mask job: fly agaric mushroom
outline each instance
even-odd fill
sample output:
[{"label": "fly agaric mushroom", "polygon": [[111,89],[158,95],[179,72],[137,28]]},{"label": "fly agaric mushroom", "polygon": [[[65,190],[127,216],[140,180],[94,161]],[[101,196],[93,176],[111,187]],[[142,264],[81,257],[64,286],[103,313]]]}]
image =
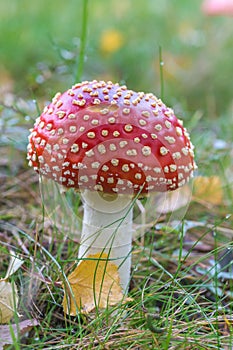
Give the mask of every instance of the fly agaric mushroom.
[{"label": "fly agaric mushroom", "polygon": [[109,259],[118,266],[120,281],[123,291],[127,291],[130,277],[133,206],[133,200],[138,194],[146,194],[157,191],[172,191],[184,185],[192,175],[195,168],[193,149],[189,136],[181,120],[177,119],[172,109],[167,107],[163,102],[151,93],[135,92],[112,82],[97,81],[85,82],[77,84],[62,94],[58,92],[36,121],[29,137],[28,154],[29,165],[40,174],[57,182],[68,188],[79,189],[82,193],[84,209],[83,223],[79,253],[79,260],[97,253],[104,252],[109,254]]}]

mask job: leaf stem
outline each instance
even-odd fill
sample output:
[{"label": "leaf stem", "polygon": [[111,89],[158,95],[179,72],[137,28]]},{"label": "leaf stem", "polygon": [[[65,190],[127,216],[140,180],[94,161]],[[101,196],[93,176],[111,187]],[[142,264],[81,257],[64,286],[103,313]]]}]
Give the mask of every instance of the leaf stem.
[{"label": "leaf stem", "polygon": [[85,52],[87,39],[87,35],[88,15],[88,0],[83,0],[83,4],[82,21],[81,37],[80,50],[78,64],[75,78],[75,82],[80,81],[83,73],[83,69],[85,58]]},{"label": "leaf stem", "polygon": [[162,57],[162,48],[163,47],[159,46],[159,58],[160,74],[160,96],[163,101],[164,95],[164,84],[163,69],[164,63]]}]

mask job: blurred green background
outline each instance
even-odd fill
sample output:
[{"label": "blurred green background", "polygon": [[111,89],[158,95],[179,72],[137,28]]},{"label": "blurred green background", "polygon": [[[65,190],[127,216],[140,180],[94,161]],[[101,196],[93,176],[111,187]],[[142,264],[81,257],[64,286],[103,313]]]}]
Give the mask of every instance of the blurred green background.
[{"label": "blurred green background", "polygon": [[[88,36],[83,79],[109,79],[126,83],[130,89],[151,91],[160,96],[161,86],[159,56],[159,47],[162,47],[164,92],[164,101],[179,110],[179,105],[191,112],[199,110],[212,119],[232,110],[233,72],[233,19],[222,17],[207,17],[201,13],[201,1],[173,0],[117,0],[89,0],[88,15]],[[1,95],[10,92],[22,97],[45,97],[49,99],[55,91],[66,89],[73,83],[78,61],[82,20],[82,1],[78,0],[32,0],[0,0],[0,75]]]}]

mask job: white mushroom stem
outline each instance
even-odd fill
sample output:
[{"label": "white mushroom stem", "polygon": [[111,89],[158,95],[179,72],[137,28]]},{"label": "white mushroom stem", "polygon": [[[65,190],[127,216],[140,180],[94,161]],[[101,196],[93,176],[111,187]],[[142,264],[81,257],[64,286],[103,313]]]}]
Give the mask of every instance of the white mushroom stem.
[{"label": "white mushroom stem", "polygon": [[86,258],[91,254],[95,254],[104,252],[108,254],[110,261],[118,266],[121,287],[124,293],[127,293],[130,280],[131,256],[133,229],[132,225],[133,221],[133,217],[132,200],[123,196],[102,196],[97,192],[84,191],[83,195],[84,213],[80,247],[78,257],[80,261],[84,258]]}]

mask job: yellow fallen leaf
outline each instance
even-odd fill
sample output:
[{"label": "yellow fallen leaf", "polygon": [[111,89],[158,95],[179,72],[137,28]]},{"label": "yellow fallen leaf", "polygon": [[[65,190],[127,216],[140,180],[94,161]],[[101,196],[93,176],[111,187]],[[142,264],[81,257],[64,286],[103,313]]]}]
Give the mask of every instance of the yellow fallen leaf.
[{"label": "yellow fallen leaf", "polygon": [[100,40],[100,48],[102,52],[109,54],[114,52],[118,50],[123,44],[123,38],[122,34],[118,31],[113,29],[109,30],[107,30],[103,32]]},{"label": "yellow fallen leaf", "polygon": [[72,316],[77,315],[77,312],[88,313],[95,308],[105,308],[108,306],[114,305],[122,300],[123,296],[122,290],[120,283],[119,275],[117,266],[108,260],[108,255],[104,253],[89,255],[86,260],[82,261],[68,277],[68,279],[72,292],[68,285],[63,286],[65,293],[63,303],[64,312]]},{"label": "yellow fallen leaf", "polygon": [[24,262],[23,260],[19,259],[17,255],[12,251],[10,251],[10,260],[7,272],[4,279],[0,279],[0,324],[7,323],[9,322],[15,313],[17,313],[17,310],[16,310],[18,302],[18,293],[16,285],[14,282],[9,282],[8,279],[11,276],[19,269]]},{"label": "yellow fallen leaf", "polygon": [[3,279],[1,279],[0,282],[0,322],[1,324],[8,323],[11,319],[16,311],[16,307],[18,303],[18,297],[17,288],[14,282],[10,283]]},{"label": "yellow fallen leaf", "polygon": [[214,205],[218,205],[222,203],[223,201],[223,192],[221,180],[218,176],[205,177],[203,176],[199,176],[195,178],[194,177],[193,186],[193,198],[198,201],[209,204]]}]

